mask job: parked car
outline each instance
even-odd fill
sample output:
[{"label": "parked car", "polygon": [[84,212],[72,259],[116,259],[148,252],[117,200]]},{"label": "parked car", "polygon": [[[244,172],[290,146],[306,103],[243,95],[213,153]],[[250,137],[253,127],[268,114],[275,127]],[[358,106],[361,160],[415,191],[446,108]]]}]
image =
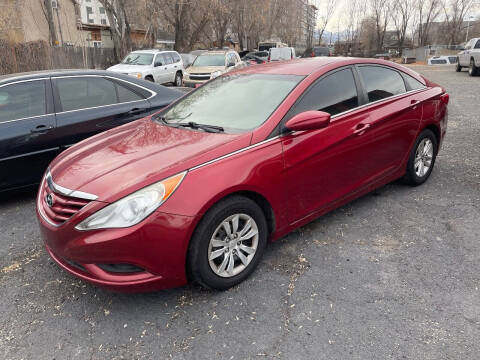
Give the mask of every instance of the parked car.
[{"label": "parked car", "polygon": [[14,74],[0,77],[0,191],[31,185],[40,182],[42,175],[50,162],[63,150],[80,141],[95,134],[143,117],[166,106],[184,94],[178,91],[123,75],[104,71],[45,71],[36,73]]},{"label": "parked car", "polygon": [[329,48],[327,47],[314,47],[306,50],[302,56],[302,58],[313,57],[328,56],[326,57],[331,56],[331,53]]},{"label": "parked car", "polygon": [[255,60],[256,61],[260,60],[264,62],[267,62],[269,53],[268,51],[254,51],[250,52],[243,57],[242,58],[243,61],[247,62],[251,60]]},{"label": "parked car", "polygon": [[288,45],[279,41],[270,40],[266,40],[268,41],[259,42],[258,46],[258,50],[261,51],[268,51],[272,48],[287,47]]},{"label": "parked car", "polygon": [[227,72],[244,66],[237,52],[233,50],[213,50],[211,51],[204,52],[197,56],[197,57],[193,63],[184,74],[184,85],[188,87],[194,87],[205,83],[206,82]]},{"label": "parked car", "polygon": [[461,71],[463,67],[468,67],[469,71],[469,75],[472,76],[480,75],[480,38],[473,38],[466,44],[464,49],[457,55],[458,59],[456,69],[457,73]]},{"label": "parked car", "polygon": [[144,50],[134,51],[130,53],[123,59],[121,63],[113,66],[107,69],[109,71],[120,73],[160,84],[172,83],[176,86],[182,86],[184,67],[183,61],[180,55],[175,51],[163,51],[155,50]]},{"label": "parked car", "polygon": [[447,65],[456,64],[457,62],[457,57],[455,56],[433,56],[427,60],[427,64],[430,65]]},{"label": "parked car", "polygon": [[278,61],[291,60],[295,58],[296,57],[295,53],[295,49],[291,47],[282,47],[280,48],[271,48],[269,51],[268,61]]},{"label": "parked car", "polygon": [[398,178],[413,186],[423,184],[430,175],[447,129],[447,107],[449,96],[444,89],[403,66],[382,60],[324,57],[251,67],[221,76],[196,89],[155,116],[100,134],[70,148],[53,161],[42,182],[37,199],[37,215],[47,250],[55,262],[70,273],[97,285],[124,291],[151,290],[183,285],[189,279],[209,288],[226,289],[246,279],[259,263],[268,241],[274,241],[323,214]]}]

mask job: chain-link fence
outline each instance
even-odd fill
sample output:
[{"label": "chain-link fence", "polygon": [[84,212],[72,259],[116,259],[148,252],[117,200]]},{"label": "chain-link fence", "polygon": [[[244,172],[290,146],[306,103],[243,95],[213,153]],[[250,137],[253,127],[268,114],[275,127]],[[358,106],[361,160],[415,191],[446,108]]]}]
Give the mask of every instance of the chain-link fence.
[{"label": "chain-link fence", "polygon": [[65,46],[59,47],[51,47],[48,43],[41,41],[25,43],[13,43],[0,40],[0,75],[33,71],[53,69],[70,69],[74,68],[83,69],[104,69],[114,64],[115,61],[113,49]]}]

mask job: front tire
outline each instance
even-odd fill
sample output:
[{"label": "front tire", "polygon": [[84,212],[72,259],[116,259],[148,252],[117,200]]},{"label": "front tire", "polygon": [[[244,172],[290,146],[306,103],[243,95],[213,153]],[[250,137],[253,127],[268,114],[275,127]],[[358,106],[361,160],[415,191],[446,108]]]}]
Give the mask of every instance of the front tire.
[{"label": "front tire", "polygon": [[218,290],[225,290],[242,282],[254,271],[261,259],[267,242],[268,228],[265,216],[262,210],[254,201],[242,196],[232,196],[221,201],[212,207],[205,215],[199,224],[190,242],[187,263],[187,269],[192,280],[206,288]]},{"label": "front tire", "polygon": [[423,184],[429,177],[433,169],[438,149],[438,142],[434,133],[430,129],[425,129],[419,135],[411,151],[407,165],[407,171],[403,179],[405,183],[411,186],[417,186]]},{"label": "front tire", "polygon": [[475,64],[475,62],[473,58],[470,60],[469,73],[470,76],[475,76],[479,75],[480,70],[479,67],[478,68]]},{"label": "front tire", "polygon": [[457,71],[455,72],[460,72],[462,71],[462,67],[459,62],[459,60],[457,57],[457,62],[455,70]]},{"label": "front tire", "polygon": [[154,82],[154,80],[153,76],[152,76],[149,75],[145,77],[145,80],[152,82]]}]

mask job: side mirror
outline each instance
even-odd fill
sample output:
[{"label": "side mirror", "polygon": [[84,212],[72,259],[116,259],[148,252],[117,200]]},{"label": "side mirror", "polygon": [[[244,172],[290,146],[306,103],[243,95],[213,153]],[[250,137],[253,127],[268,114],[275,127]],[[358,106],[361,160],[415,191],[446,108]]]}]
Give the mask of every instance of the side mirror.
[{"label": "side mirror", "polygon": [[307,111],[296,115],[287,121],[285,125],[287,129],[294,131],[299,131],[320,129],[324,128],[328,126],[330,122],[331,116],[330,114],[322,111]]},{"label": "side mirror", "polygon": [[158,67],[163,65],[161,61],[157,61],[159,62],[155,62],[154,67]]},{"label": "side mirror", "polygon": [[227,65],[227,67],[231,67],[235,66],[235,63],[233,62],[229,62]]}]

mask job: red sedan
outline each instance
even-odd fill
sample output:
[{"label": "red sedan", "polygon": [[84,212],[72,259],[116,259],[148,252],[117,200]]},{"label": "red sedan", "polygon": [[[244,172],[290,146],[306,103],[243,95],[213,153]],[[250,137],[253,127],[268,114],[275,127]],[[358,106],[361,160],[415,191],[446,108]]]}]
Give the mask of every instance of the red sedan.
[{"label": "red sedan", "polygon": [[96,285],[118,290],[141,291],[180,286],[190,280],[212,289],[226,289],[244,280],[258,266],[267,244],[335,208],[389,182],[401,178],[412,186],[422,184],[430,176],[447,127],[447,108],[449,97],[443,88],[404,67],[382,60],[325,57],[299,60],[247,68],[220,77],[191,92],[158,114],[102,133],[73,146],[53,161],[45,175],[37,199],[37,213],[43,238],[50,256],[65,270]]}]

